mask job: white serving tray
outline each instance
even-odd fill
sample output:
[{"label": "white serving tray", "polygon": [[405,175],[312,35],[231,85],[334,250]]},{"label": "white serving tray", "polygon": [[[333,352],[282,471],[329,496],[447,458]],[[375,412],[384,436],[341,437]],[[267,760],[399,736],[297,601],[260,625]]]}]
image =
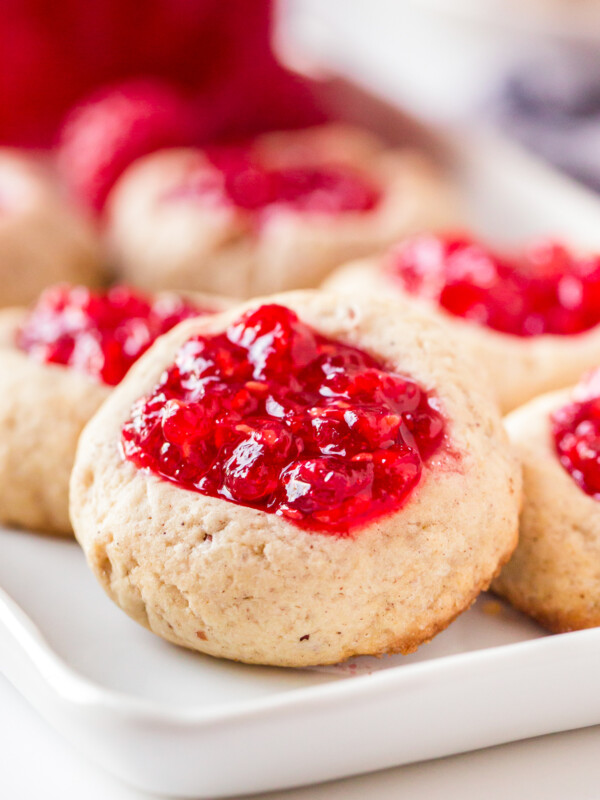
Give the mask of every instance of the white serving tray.
[{"label": "white serving tray", "polygon": [[[600,629],[549,637],[533,623],[486,596],[433,641],[409,657],[359,658],[340,666],[309,670],[289,670],[245,666],[202,656],[169,645],[133,623],[106,599],[85,565],[82,553],[74,542],[0,528],[0,669],[41,714],[78,749],[125,781],[147,791],[183,797],[215,798],[286,788],[470,750],[537,735],[600,723],[600,696],[596,689],[600,666]],[[428,133],[369,96],[338,80],[323,86],[324,95],[342,104],[347,114],[383,130],[391,139],[418,140],[448,163],[461,189],[471,222],[481,233],[507,241],[551,231],[581,245],[600,247],[600,202],[593,196],[502,142]]]}]

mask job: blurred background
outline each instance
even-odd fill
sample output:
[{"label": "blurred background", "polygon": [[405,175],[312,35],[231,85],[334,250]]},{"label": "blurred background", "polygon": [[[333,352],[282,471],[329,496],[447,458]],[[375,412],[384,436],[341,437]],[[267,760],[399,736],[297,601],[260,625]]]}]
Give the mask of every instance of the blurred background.
[{"label": "blurred background", "polygon": [[[195,103],[195,130],[187,136],[201,143],[210,139],[244,135],[266,127],[292,127],[320,119],[301,78],[280,67],[268,44],[274,29],[276,59],[301,72],[327,68],[340,71],[396,101],[421,118],[439,123],[468,126],[494,126],[592,187],[600,190],[600,5],[598,0],[328,0],[226,0],[0,0],[0,51],[4,60],[0,75],[0,143],[40,148],[62,141],[69,112],[100,89],[137,77],[157,77]],[[159,144],[175,144],[164,134]]]},{"label": "blurred background", "polygon": [[280,54],[296,56],[301,67],[309,61],[330,65],[388,97],[424,119],[443,124],[497,128],[593,188],[600,191],[600,2],[587,0],[375,0],[283,0],[279,36]]}]

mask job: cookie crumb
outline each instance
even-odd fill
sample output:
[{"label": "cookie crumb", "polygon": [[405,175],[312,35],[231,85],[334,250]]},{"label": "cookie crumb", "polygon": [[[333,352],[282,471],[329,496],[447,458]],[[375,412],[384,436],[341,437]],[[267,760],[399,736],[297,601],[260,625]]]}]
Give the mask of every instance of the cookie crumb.
[{"label": "cookie crumb", "polygon": [[492,616],[499,616],[503,612],[503,608],[501,603],[494,600],[490,600],[485,602],[482,606],[482,611],[486,614]]}]

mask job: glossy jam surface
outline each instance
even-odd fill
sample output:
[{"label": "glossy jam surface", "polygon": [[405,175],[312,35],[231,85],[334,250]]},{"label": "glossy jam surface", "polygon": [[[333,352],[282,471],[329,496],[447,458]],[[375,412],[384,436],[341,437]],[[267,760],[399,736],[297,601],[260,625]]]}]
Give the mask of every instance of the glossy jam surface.
[{"label": "glossy jam surface", "polygon": [[600,370],[596,370],[585,378],[575,390],[572,401],[551,414],[551,426],[555,447],[561,464],[583,491],[600,501]]},{"label": "glossy jam surface", "polygon": [[281,516],[305,528],[342,536],[374,519],[401,507],[420,480],[424,463],[442,446],[445,424],[434,399],[410,379],[390,372],[365,352],[317,334],[288,309],[278,305],[264,305],[240,318],[223,333],[210,337],[194,337],[184,344],[152,393],[138,401],[122,431],[122,446],[125,457],[182,487]]},{"label": "glossy jam surface", "polygon": [[211,311],[196,308],[190,303],[171,295],[153,299],[126,287],[114,287],[104,292],[95,292],[85,287],[59,285],[46,290],[32,309],[17,334],[17,345],[38,362],[61,364],[86,373],[109,385],[115,385],[120,382],[134,362],[147,350],[157,337],[169,330],[181,321]]},{"label": "glossy jam surface", "polygon": [[600,256],[576,257],[560,245],[552,242],[542,242],[529,248],[518,258],[509,258],[496,254],[483,245],[467,237],[422,235],[409,239],[396,248],[391,255],[388,269],[395,279],[400,280],[405,290],[435,302],[450,314],[470,320],[503,333],[526,337],[544,334],[569,335],[589,330],[600,322]]},{"label": "glossy jam surface", "polygon": [[338,214],[349,212],[366,212],[375,208],[380,198],[380,192],[365,175],[347,165],[333,164],[305,165],[280,169],[268,169],[245,148],[216,148],[207,153],[215,170],[201,169],[191,174],[186,184],[172,194],[178,197],[193,197],[207,204],[229,205],[261,217],[282,209],[287,209],[305,213]]}]

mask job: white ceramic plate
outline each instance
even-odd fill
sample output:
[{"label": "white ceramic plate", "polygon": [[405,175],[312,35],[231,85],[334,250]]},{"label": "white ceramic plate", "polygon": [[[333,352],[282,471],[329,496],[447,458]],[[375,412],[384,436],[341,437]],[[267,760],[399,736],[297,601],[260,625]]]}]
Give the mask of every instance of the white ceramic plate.
[{"label": "white ceramic plate", "polygon": [[[380,659],[360,658],[338,667],[309,670],[286,670],[246,666],[213,659],[172,647],[133,623],[106,599],[87,569],[76,543],[0,528],[0,669],[58,731],[102,766],[140,789],[184,797],[214,798],[302,785],[557,731],[600,723],[600,696],[596,690],[600,664],[600,629],[552,637],[524,618],[486,596],[418,654]],[[574,242],[600,248],[600,205],[592,196],[502,143],[428,134],[383,105],[338,81],[325,88],[353,118],[366,118],[391,138],[420,139],[446,159],[462,189],[474,225],[492,237],[505,240],[546,232],[559,233]]]}]

